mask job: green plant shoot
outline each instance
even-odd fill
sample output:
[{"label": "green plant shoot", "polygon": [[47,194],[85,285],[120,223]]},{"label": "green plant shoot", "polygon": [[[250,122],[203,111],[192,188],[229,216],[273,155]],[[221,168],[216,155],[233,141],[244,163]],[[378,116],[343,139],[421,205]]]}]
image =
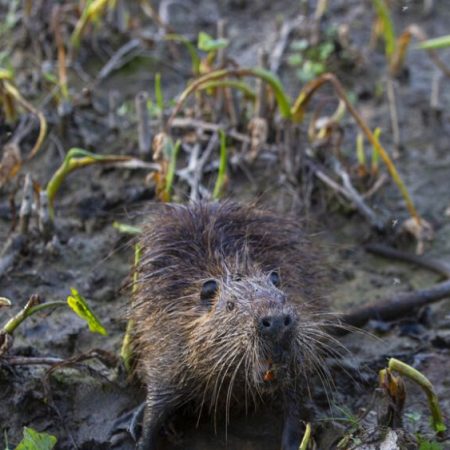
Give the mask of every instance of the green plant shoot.
[{"label": "green plant shoot", "polygon": [[445,35],[447,36],[443,36],[436,38],[430,39],[422,42],[415,47],[419,49],[429,50],[433,50],[445,48],[450,47],[450,35]]},{"label": "green plant shoot", "polygon": [[[376,149],[377,148],[373,148],[372,154],[371,167],[372,172],[375,173],[378,171],[379,167],[380,154],[379,153]],[[374,130],[373,134],[375,139],[379,142],[379,138],[381,134],[381,129],[382,128],[378,127]]]},{"label": "green plant shoot", "polygon": [[[126,370],[129,371],[131,367],[132,350],[131,341],[132,332],[134,327],[134,323],[131,319],[127,323],[126,331],[123,339],[120,354],[121,357]],[[134,256],[134,268],[133,279],[132,292],[134,296],[137,290],[138,282],[138,274],[136,270],[142,255],[142,249],[139,243],[134,246],[135,251]]]},{"label": "green plant shoot", "polygon": [[177,140],[174,145],[171,145],[169,150],[170,155],[166,155],[167,159],[169,159],[169,165],[168,170],[166,175],[165,190],[164,188],[166,198],[170,201],[173,182],[175,177],[176,165],[178,155],[181,145],[181,141]]},{"label": "green plant shoot", "polygon": [[164,98],[161,85],[161,75],[160,73],[156,73],[155,78],[155,97],[157,106],[159,110],[161,116],[162,116],[164,109]]},{"label": "green plant shoot", "polygon": [[29,427],[24,427],[22,440],[14,450],[52,450],[56,444],[57,440],[55,436],[45,433],[40,433]]},{"label": "green plant shoot", "polygon": [[373,0],[374,7],[376,11],[379,20],[382,25],[383,31],[383,36],[385,43],[385,51],[388,61],[394,53],[396,49],[396,37],[395,33],[394,24],[388,7],[384,0]]},{"label": "green plant shoot", "polygon": [[67,298],[67,303],[72,310],[81,318],[86,321],[89,327],[90,331],[94,333],[98,333],[102,335],[107,335],[106,329],[102,326],[100,322],[89,307],[84,297],[81,296],[75,288],[71,288],[71,294]]},{"label": "green plant shoot", "polygon": [[77,169],[94,164],[101,163],[108,163],[129,161],[131,158],[126,156],[112,155],[108,155],[104,156],[95,154],[80,148],[71,148],[68,152],[64,160],[47,185],[46,189],[49,203],[49,212],[52,219],[54,219],[54,199],[62,183],[68,174]]},{"label": "green plant shoot", "polygon": [[117,229],[120,233],[132,235],[137,235],[141,233],[142,229],[138,227],[132,225],[114,221],[112,225],[115,229]]},{"label": "green plant shoot", "polygon": [[213,192],[213,199],[218,200],[221,196],[226,179],[227,160],[227,156],[226,137],[225,132],[221,129],[219,129],[220,141],[220,159],[219,166],[218,175],[215,186]]},{"label": "green plant shoot", "polygon": [[227,47],[229,44],[229,40],[224,38],[215,39],[208,34],[204,32],[200,32],[198,36],[198,48],[203,51],[207,52],[216,51],[223,48]]},{"label": "green plant shoot", "polygon": [[93,0],[88,2],[82,13],[82,14],[75,27],[70,40],[71,44],[74,48],[78,48],[83,35],[85,29],[89,22],[93,23],[99,20],[100,17],[104,12],[109,2],[112,4],[116,0]]},{"label": "green plant shoot", "polygon": [[389,369],[397,372],[407,377],[417,383],[424,391],[427,397],[432,417],[431,423],[433,428],[438,434],[442,434],[447,428],[444,422],[438,399],[434,391],[433,386],[426,376],[417,370],[403,362],[394,358],[390,358],[388,365]]}]

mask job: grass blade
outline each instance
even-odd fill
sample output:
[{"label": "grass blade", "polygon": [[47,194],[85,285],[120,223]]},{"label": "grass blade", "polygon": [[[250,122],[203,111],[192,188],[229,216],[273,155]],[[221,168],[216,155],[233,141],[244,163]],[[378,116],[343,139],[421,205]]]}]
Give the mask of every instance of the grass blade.
[{"label": "grass blade", "polygon": [[443,36],[436,38],[430,39],[420,43],[415,48],[428,50],[430,49],[434,49],[432,50],[450,47],[450,35],[445,35],[447,36]]},{"label": "grass blade", "polygon": [[220,198],[223,191],[224,185],[226,181],[227,157],[226,136],[223,130],[221,129],[219,130],[220,140],[220,159],[219,166],[218,175],[215,186],[213,192],[213,199],[217,200]]},{"label": "grass blade", "polygon": [[378,19],[382,25],[383,29],[383,37],[385,41],[385,53],[389,60],[395,51],[396,47],[396,39],[393,21],[388,7],[384,0],[373,0],[374,7],[378,17]]},{"label": "grass blade", "polygon": [[181,141],[177,140],[173,146],[172,145],[170,159],[168,170],[166,176],[164,195],[164,201],[170,201],[172,188],[175,175],[177,158],[178,156],[179,150],[181,146]]}]

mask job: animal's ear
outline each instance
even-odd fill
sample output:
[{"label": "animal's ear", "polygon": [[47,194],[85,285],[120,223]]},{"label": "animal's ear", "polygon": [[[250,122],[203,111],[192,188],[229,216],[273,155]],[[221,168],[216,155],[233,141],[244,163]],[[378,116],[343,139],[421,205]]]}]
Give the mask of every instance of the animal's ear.
[{"label": "animal's ear", "polygon": [[281,282],[280,276],[278,272],[279,271],[272,271],[271,273],[270,271],[269,278],[270,282],[276,287],[279,287]]},{"label": "animal's ear", "polygon": [[219,285],[217,281],[213,279],[212,279],[205,281],[202,286],[200,294],[200,298],[202,302],[205,306],[212,307],[214,299],[218,291],[219,287]]}]

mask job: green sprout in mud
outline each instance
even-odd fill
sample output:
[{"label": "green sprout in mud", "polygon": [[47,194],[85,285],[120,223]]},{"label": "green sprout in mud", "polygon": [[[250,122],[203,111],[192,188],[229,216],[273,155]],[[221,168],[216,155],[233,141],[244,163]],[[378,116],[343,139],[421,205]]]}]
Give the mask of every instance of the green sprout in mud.
[{"label": "green sprout in mud", "polygon": [[177,140],[174,145],[170,146],[170,147],[166,156],[169,161],[169,164],[165,180],[165,184],[164,195],[166,201],[171,201],[172,191],[175,176],[177,159],[181,145],[181,141]]},{"label": "green sprout in mud", "polygon": [[[164,96],[162,86],[161,74],[159,72],[155,74],[154,87],[154,101],[150,97],[147,101],[147,109],[150,116],[152,118],[158,119],[162,121],[164,117],[164,112],[167,107],[174,106],[174,101],[169,99],[166,103]],[[122,114],[124,116],[128,115],[128,111],[124,110]]]},{"label": "green sprout in mud", "polygon": [[413,37],[422,42],[416,47],[427,51],[428,55],[431,60],[446,76],[450,77],[450,69],[440,58],[434,50],[450,46],[450,36],[445,36],[429,40],[426,39],[426,35],[418,25],[413,24],[406,27],[402,33],[397,37],[393,20],[386,0],[372,0],[377,17],[375,28],[375,34],[383,37],[385,44],[385,52],[390,74],[394,76],[398,74],[404,65],[405,60],[408,48]]},{"label": "green sprout in mud", "polygon": [[[377,174],[379,169],[379,153],[373,148],[371,159],[371,164],[370,171],[368,168],[364,146],[364,136],[360,131],[356,138],[356,153],[358,164],[358,168],[360,175],[364,175],[369,173],[373,175]],[[374,131],[373,134],[375,138],[378,142],[381,134],[381,130],[378,126]]]},{"label": "green sprout in mud", "polygon": [[390,59],[394,53],[396,49],[396,37],[394,25],[393,20],[390,13],[389,8],[384,0],[372,0],[377,16],[381,33],[385,42],[385,53],[387,58]]},{"label": "green sprout in mud", "polygon": [[435,432],[440,436],[447,428],[445,424],[439,404],[439,401],[434,391],[433,386],[426,376],[417,370],[403,362],[394,358],[390,358],[388,365],[388,368],[381,371],[380,376],[387,371],[394,371],[410,379],[419,385],[426,394],[431,414],[431,424]]},{"label": "green sprout in mud", "polygon": [[203,51],[208,52],[216,52],[220,49],[225,48],[229,45],[228,39],[222,38],[218,38],[216,39],[204,32],[200,32],[198,36],[198,48]]},{"label": "green sprout in mud", "polygon": [[95,164],[121,162],[128,161],[132,158],[126,156],[114,155],[98,155],[79,148],[71,148],[68,152],[62,164],[55,173],[47,185],[46,190],[49,203],[49,210],[51,218],[54,219],[54,198],[66,176],[75,170],[84,167]]},{"label": "green sprout in mud", "polygon": [[226,137],[224,132],[221,128],[219,131],[220,137],[220,157],[218,175],[215,186],[213,192],[213,199],[217,200],[221,197],[226,181],[227,157]]},{"label": "green sprout in mud", "polygon": [[88,24],[93,23],[97,23],[105,12],[108,6],[112,8],[115,4],[116,0],[91,0],[86,2],[86,5],[76,25],[70,40],[71,44],[74,48],[78,48],[86,28]]},{"label": "green sprout in mud", "polygon": [[205,73],[209,72],[216,58],[218,51],[225,48],[229,45],[228,39],[224,38],[218,38],[216,39],[204,32],[200,32],[198,36],[198,43],[197,45],[198,49],[207,53],[206,58],[201,62],[199,70],[200,70],[200,73]]},{"label": "green sprout in mud", "polygon": [[[28,427],[24,427],[23,432],[23,436],[24,436],[22,440],[14,450],[52,450],[55,446],[57,442],[57,438],[54,436],[44,432],[40,433],[33,429]],[[5,448],[8,449],[8,447]]]},{"label": "green sprout in mud", "polygon": [[327,40],[315,46],[310,45],[307,39],[294,40],[290,46],[291,53],[288,57],[288,64],[296,69],[297,77],[303,82],[308,82],[327,71],[327,62],[329,58],[335,50],[335,46],[332,40]]},{"label": "green sprout in mud", "polygon": [[300,444],[299,450],[307,450],[310,441],[311,435],[311,424],[307,422],[304,434]]},{"label": "green sprout in mud", "polygon": [[[71,295],[68,296],[66,301],[53,301],[42,303],[37,295],[33,295],[23,308],[19,312],[6,322],[6,323],[0,330],[0,338],[3,337],[2,342],[5,336],[12,336],[17,328],[28,318],[39,312],[50,310],[60,307],[68,307],[87,323],[90,331],[94,333],[98,333],[103,335],[107,334],[106,329],[102,326],[100,322],[88,305],[86,299],[75,289],[71,287]],[[3,351],[8,350],[4,348]]]},{"label": "green sprout in mud", "polygon": [[[129,372],[131,368],[133,355],[132,336],[134,326],[134,322],[131,320],[127,321],[127,325],[122,344],[120,352],[120,356],[127,372]],[[133,277],[132,292],[133,296],[135,295],[137,290],[138,284],[138,277],[137,268],[142,255],[142,249],[140,244],[136,244],[134,248],[135,249],[134,258],[134,270]]]},{"label": "green sprout in mud", "polygon": [[7,123],[13,123],[16,121],[18,114],[18,108],[20,107],[38,117],[40,127],[38,136],[28,157],[30,160],[39,150],[43,143],[47,133],[47,122],[43,113],[37,109],[25,99],[17,88],[14,83],[14,75],[12,71],[0,67],[0,110],[3,110]]},{"label": "green sprout in mud", "polygon": [[[149,97],[146,102],[146,107],[150,118],[154,119],[158,119],[161,124],[164,117],[164,112],[169,106],[173,106],[173,102],[174,101],[170,100],[166,102],[163,91],[162,86],[161,73],[155,73],[154,84],[154,97],[153,99]],[[122,107],[121,116],[127,116],[129,112],[128,108],[124,109]],[[126,105],[126,102],[122,106]]]}]

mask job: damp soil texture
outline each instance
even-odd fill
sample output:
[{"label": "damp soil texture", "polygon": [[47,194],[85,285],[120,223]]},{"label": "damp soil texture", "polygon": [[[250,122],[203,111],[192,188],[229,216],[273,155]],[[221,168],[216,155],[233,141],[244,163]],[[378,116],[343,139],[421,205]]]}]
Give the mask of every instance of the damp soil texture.
[{"label": "damp soil texture", "polygon": [[[329,85],[316,91],[300,124],[281,118],[266,90],[265,132],[258,139],[249,126],[254,104],[232,86],[208,88],[184,103],[170,129],[165,126],[180,94],[195,77],[191,52],[200,55],[200,71],[207,74],[221,63],[232,69],[257,67],[262,50],[267,51],[268,69],[278,77],[288,96],[295,98],[306,83],[324,72],[333,72],[370,129],[381,128],[380,140],[396,165],[417,210],[434,231],[420,241],[424,256],[450,265],[450,80],[425,51],[417,48],[419,33],[433,38],[450,34],[450,9],[446,1],[396,0],[388,2],[345,0],[322,2],[292,0],[231,0],[112,2],[82,29],[80,45],[76,48],[70,39],[89,2],[39,0],[31,2],[0,0],[0,296],[11,300],[11,306],[0,306],[0,327],[21,310],[34,293],[44,302],[65,301],[72,287],[83,295],[108,334],[91,333],[85,321],[65,307],[42,311],[26,319],[12,334],[13,344],[0,357],[0,447],[13,449],[21,441],[24,427],[57,436],[57,449],[133,449],[133,440],[127,435],[114,435],[117,421],[143,402],[143,390],[125,376],[118,359],[126,324],[126,307],[130,300],[135,237],[117,228],[115,222],[139,227],[161,199],[161,180],[167,181],[171,155],[154,155],[145,139],[139,145],[140,122],[136,96],[143,92],[150,138],[163,130],[182,143],[176,165],[171,202],[187,202],[196,188],[197,198],[211,196],[216,181],[219,156],[218,127],[227,133],[228,167],[221,197],[246,202],[258,200],[262,205],[303,220],[324,251],[330,275],[330,310],[344,313],[368,303],[391,298],[395,293],[428,288],[443,280],[440,274],[410,263],[373,255],[364,250],[368,243],[384,243],[414,255],[418,240],[403,230],[410,217],[405,201],[381,159],[378,171],[371,172],[373,147],[364,141],[365,163],[356,152],[359,129],[349,113],[333,117],[339,99]],[[450,415],[450,305],[448,297],[389,322],[374,318],[363,329],[339,338],[316,381],[312,400],[318,412],[313,434],[318,450],[333,449],[346,434],[349,438],[341,448],[377,448],[376,425],[386,405],[377,395],[378,373],[393,356],[415,367],[432,381],[447,425]],[[263,407],[259,412],[216,421],[177,417],[163,429],[163,444],[169,449],[279,449],[282,412]],[[434,443],[436,449],[450,448],[447,435],[435,436],[425,395],[413,382],[406,380],[406,400],[402,412],[404,432]],[[66,175],[54,198],[54,219],[46,218],[44,191],[72,147],[99,154],[132,157],[133,161],[86,165]],[[385,4],[397,37],[411,25],[416,26],[402,66],[395,75],[390,75],[385,42],[388,24],[375,9]],[[26,232],[21,219],[26,173],[32,177],[34,200]],[[49,128],[38,152],[31,151],[40,132],[36,111],[41,111]],[[348,194],[348,182],[374,215],[369,217]],[[385,448],[419,448],[419,443],[402,446],[384,435]],[[196,48],[200,31],[209,34],[206,51]],[[226,21],[224,41],[214,40],[222,18]],[[436,50],[443,64],[450,64],[450,49]],[[8,93],[13,85],[32,108]],[[160,78],[163,100],[154,85]],[[248,79],[248,85],[257,92],[256,80]],[[194,170],[206,154],[199,172]]]}]

